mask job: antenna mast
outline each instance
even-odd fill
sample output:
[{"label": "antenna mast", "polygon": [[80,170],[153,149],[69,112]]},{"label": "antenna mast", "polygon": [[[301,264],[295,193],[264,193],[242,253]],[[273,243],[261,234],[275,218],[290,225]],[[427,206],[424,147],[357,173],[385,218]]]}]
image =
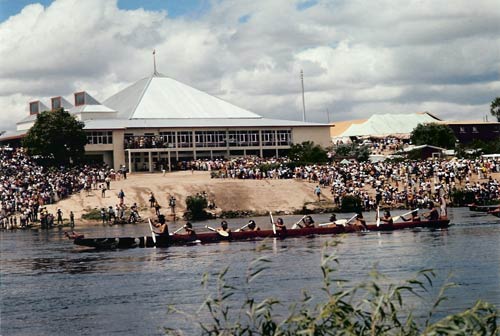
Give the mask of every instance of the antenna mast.
[{"label": "antenna mast", "polygon": [[301,68],[300,75],[301,79],[302,93],[303,111],[303,120],[305,123],[306,119],[306,113],[305,104],[304,87],[304,78],[303,71]]}]

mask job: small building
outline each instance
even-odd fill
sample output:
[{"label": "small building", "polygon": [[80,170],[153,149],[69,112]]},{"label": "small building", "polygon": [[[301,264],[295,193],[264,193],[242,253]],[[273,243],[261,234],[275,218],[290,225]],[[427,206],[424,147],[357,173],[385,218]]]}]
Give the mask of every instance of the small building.
[{"label": "small building", "polygon": [[469,144],[475,140],[479,140],[484,142],[493,141],[500,139],[500,122],[493,122],[471,121],[444,121],[443,123],[450,127],[453,131],[458,141],[462,144]]}]

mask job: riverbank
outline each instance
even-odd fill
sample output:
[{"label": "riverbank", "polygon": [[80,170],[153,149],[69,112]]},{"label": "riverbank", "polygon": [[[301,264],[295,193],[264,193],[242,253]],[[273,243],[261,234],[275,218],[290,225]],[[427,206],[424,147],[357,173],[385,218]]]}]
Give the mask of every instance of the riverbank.
[{"label": "riverbank", "polygon": [[[49,212],[55,213],[59,207],[62,211],[64,218],[68,218],[70,211],[74,212],[77,225],[92,225],[99,221],[80,219],[83,215],[93,210],[114,206],[119,203],[118,194],[121,189],[125,194],[125,204],[129,206],[136,202],[143,217],[154,217],[154,209],[149,207],[149,193],[153,192],[158,202],[162,207],[161,211],[165,214],[169,214],[168,199],[172,196],[176,198],[177,204],[175,210],[177,218],[181,218],[186,209],[185,197],[199,193],[206,193],[209,200],[215,202],[217,207],[215,211],[219,216],[223,212],[237,216],[265,214],[271,211],[286,214],[292,214],[301,211],[305,205],[309,209],[314,209],[318,212],[326,211],[333,208],[334,203],[329,189],[323,187],[321,198],[319,202],[314,192],[317,183],[294,179],[264,179],[260,180],[232,179],[212,179],[208,171],[181,171],[164,174],[160,173],[137,173],[128,175],[129,178],[111,182],[111,189],[102,197],[100,190],[93,190],[89,193],[82,191],[54,204],[47,206]],[[367,192],[373,196],[375,191],[371,188],[366,188]],[[500,179],[500,173],[495,173],[491,175],[495,179]]]}]

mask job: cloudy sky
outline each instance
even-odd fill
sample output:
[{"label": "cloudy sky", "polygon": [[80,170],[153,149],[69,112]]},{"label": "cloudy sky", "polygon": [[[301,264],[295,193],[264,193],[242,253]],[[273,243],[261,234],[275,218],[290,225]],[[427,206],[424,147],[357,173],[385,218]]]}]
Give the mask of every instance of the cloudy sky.
[{"label": "cloudy sky", "polygon": [[49,97],[61,95],[70,99],[73,92],[85,90],[99,100],[103,100],[124,87],[152,73],[152,51],[156,50],[158,69],[162,73],[267,117],[302,120],[300,69],[304,70],[307,120],[322,122],[366,118],[375,113],[403,113],[427,111],[449,120],[482,120],[489,112],[489,104],[500,92],[500,6],[497,0],[306,0],[182,0],[43,0],[38,2],[25,0],[0,0],[0,129],[14,129],[16,121],[28,114],[27,103],[35,98],[47,101]]}]

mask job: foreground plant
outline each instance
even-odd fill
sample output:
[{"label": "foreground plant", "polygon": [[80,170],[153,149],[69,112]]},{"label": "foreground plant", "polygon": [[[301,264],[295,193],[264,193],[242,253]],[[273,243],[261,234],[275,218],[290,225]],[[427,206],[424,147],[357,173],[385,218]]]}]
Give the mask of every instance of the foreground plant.
[{"label": "foreground plant", "polygon": [[[325,296],[315,300],[305,291],[301,300],[290,307],[286,316],[282,316],[275,311],[276,306],[282,304],[276,298],[267,298],[257,303],[253,297],[251,287],[256,278],[269,268],[270,260],[264,257],[259,258],[250,264],[244,288],[237,288],[226,282],[227,268],[218,274],[215,293],[208,295],[201,308],[210,315],[210,322],[204,322],[199,316],[200,311],[194,316],[170,307],[169,313],[180,314],[200,326],[201,335],[318,335],[426,335],[430,336],[445,335],[499,335],[499,329],[497,325],[498,313],[496,307],[483,301],[477,301],[473,307],[457,314],[450,315],[436,322],[431,322],[438,306],[446,299],[445,290],[454,285],[450,283],[443,286],[432,307],[423,321],[416,321],[411,310],[405,302],[405,298],[410,295],[421,298],[421,294],[427,292],[432,285],[436,274],[431,270],[422,270],[413,278],[398,284],[381,285],[388,280],[374,269],[369,275],[369,280],[348,288],[346,280],[334,278],[339,261],[335,254],[326,253],[337,242],[326,244],[322,254],[321,268],[323,279],[322,291]],[[240,309],[236,308],[230,297],[239,292],[243,293],[246,298]],[[167,335],[184,335],[181,330],[165,328]],[[209,276],[205,273],[202,283],[207,287]]]}]

